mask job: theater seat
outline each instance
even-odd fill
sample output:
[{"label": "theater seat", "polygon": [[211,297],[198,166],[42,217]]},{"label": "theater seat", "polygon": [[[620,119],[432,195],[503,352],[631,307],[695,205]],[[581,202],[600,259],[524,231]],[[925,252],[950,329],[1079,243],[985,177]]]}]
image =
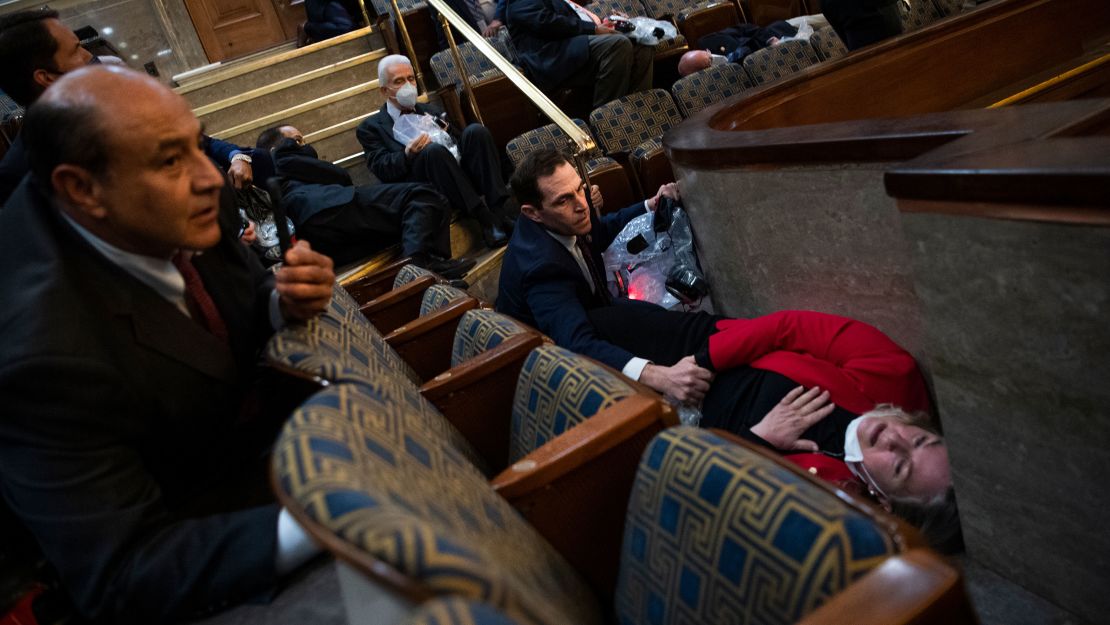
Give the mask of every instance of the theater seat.
[{"label": "theater seat", "polygon": [[445,284],[435,284],[425,290],[420,306],[419,316],[408,321],[385,336],[385,340],[413,370],[420,379],[427,381],[450,367],[451,351],[459,320],[467,311],[478,307],[481,303],[464,291]]},{"label": "theater seat", "polygon": [[684,116],[688,117],[713,104],[753,88],[750,78],[740,64],[727,63],[716,65],[689,75],[675,82],[672,88],[672,94]]},{"label": "theater seat", "polygon": [[810,44],[816,51],[823,61],[830,61],[841,57],[845,55],[849,52],[845,44],[839,37],[831,26],[826,26],[814,32],[809,39]]},{"label": "theater seat", "polygon": [[[627,173],[616,161],[603,155],[600,149],[596,147],[587,154],[586,167],[591,183],[599,186],[605,201],[602,213],[614,212],[641,199],[635,191]],[[576,149],[559,127],[552,123],[526,132],[509,141],[506,147],[506,152],[514,166],[518,166],[528,154],[543,148],[557,148],[570,158]],[[581,119],[574,119],[575,124],[587,134],[591,134],[589,128]]]},{"label": "theater seat", "polygon": [[408,403],[387,401],[374,386],[343,384],[319,392],[291,417],[276,443],[273,459],[274,482],[279,499],[306,529],[338,557],[393,595],[414,604],[438,595],[452,595],[486,603],[510,617],[529,623],[567,623],[599,625],[605,620],[595,598],[575,571],[491,486],[460,448],[458,438]]},{"label": "theater seat", "polygon": [[745,57],[742,64],[754,84],[758,86],[772,83],[817,64],[820,60],[814,48],[806,40],[793,40],[783,42],[778,45],[759,50]]},{"label": "theater seat", "polygon": [[932,0],[899,0],[898,5],[902,18],[903,33],[907,33],[918,30],[934,22],[942,16],[940,9]]},{"label": "theater seat", "polygon": [[349,379],[364,379],[379,376],[400,377],[415,387],[421,379],[363,316],[357,303],[340,287],[336,286],[330,304],[325,312],[306,322],[288,324],[271,337],[264,350],[265,360],[308,373],[333,382]]},{"label": "theater seat", "polygon": [[[659,89],[630,94],[601,106],[591,112],[589,122],[595,136],[607,154],[631,168],[641,196],[653,195],[660,184],[675,180],[664,154],[656,147],[663,134],[682,119],[677,107],[667,91]],[[633,155],[643,145],[637,156]]]},{"label": "theater seat", "polygon": [[[458,52],[468,73],[472,80],[478,76],[492,72],[500,73],[496,66],[469,41],[457,41]],[[432,55],[430,63],[436,78],[441,86],[455,85],[461,89],[461,79],[452,52],[447,48]],[[506,29],[501,29],[497,35],[486,39],[498,52],[513,64],[517,64],[517,56]]]},{"label": "theater seat", "polygon": [[397,271],[392,290],[383,293],[361,305],[361,313],[382,333],[390,333],[418,316],[425,292],[430,286],[444,281],[441,277],[428,270],[413,264],[409,264],[402,267]]}]

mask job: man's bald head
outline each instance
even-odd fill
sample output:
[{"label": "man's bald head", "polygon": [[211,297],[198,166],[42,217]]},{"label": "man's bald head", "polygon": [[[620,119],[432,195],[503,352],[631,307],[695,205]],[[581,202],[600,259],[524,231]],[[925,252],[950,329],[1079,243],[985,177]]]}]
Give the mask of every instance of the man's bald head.
[{"label": "man's bald head", "polygon": [[120,66],[93,65],[65,74],[28,109],[22,132],[32,173],[42,183],[44,189],[49,190],[51,173],[59,164],[66,163],[80,166],[94,174],[101,174],[111,161],[113,145],[120,137],[112,122],[130,115],[129,109],[136,98],[179,99],[177,95],[147,75]]},{"label": "man's bald head", "polygon": [[223,177],[201,148],[201,126],[183,98],[147,76],[122,67],[94,66],[73,71],[60,78],[29,110],[23,132],[33,176],[41,189],[53,194],[55,203],[87,231],[122,250],[166,259],[179,249],[203,250],[217,243],[220,233],[217,218]]}]

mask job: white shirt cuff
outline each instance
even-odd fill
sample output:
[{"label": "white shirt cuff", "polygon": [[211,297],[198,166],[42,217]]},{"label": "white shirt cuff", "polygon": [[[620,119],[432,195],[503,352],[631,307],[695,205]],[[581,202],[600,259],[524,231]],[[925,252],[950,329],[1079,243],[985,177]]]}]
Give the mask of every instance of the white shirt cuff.
[{"label": "white shirt cuff", "polygon": [[275,563],[276,572],[281,576],[291,572],[306,562],[320,552],[320,548],[311,540],[303,528],[295,521],[290,513],[283,507],[279,514],[277,532],[277,551]]},{"label": "white shirt cuff", "polygon": [[650,363],[650,361],[639,357],[632,357],[622,369],[622,373],[633,380],[638,381],[644,368]]},{"label": "white shirt cuff", "polygon": [[649,202],[650,199],[646,199],[645,198],[644,203],[645,212],[649,213],[653,212],[650,207]]},{"label": "white shirt cuff", "polygon": [[271,293],[269,305],[269,314],[270,320],[273,330],[277,331],[283,328],[285,324],[285,320],[280,307],[280,296],[275,288]]}]

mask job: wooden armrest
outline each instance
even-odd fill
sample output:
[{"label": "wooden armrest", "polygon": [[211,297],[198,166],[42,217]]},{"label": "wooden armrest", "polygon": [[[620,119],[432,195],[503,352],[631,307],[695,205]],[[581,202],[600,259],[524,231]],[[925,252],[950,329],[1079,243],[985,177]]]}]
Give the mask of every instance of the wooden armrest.
[{"label": "wooden armrest", "polygon": [[360,309],[363,315],[383,334],[387,334],[418,316],[424,292],[438,281],[432,276],[421,276],[398,288],[389,291],[364,304]]},{"label": "wooden armrest", "polygon": [[642,453],[652,438],[660,431],[679,422],[674,410],[658,398],[637,394],[622,400],[551,440],[494,478],[491,483],[584,577],[603,602],[611,600],[616,579],[628,500]]},{"label": "wooden armrest", "polygon": [[699,39],[706,35],[739,24],[739,18],[736,5],[729,2],[725,2],[680,12],[677,18],[677,25],[690,46],[696,46]]},{"label": "wooden armrest", "polygon": [[960,573],[937,554],[927,549],[915,549],[888,559],[799,621],[797,625],[816,625],[828,623],[852,623],[856,625],[923,625],[928,623],[973,624],[978,622],[967,596]]},{"label": "wooden armrest", "polygon": [[403,257],[388,263],[382,267],[366,275],[362,276],[341,285],[361,305],[391,290],[397,274],[401,268],[411,262],[410,257]]},{"label": "wooden armrest", "polygon": [[654,152],[644,159],[636,159],[635,164],[637,177],[643,189],[657,189],[662,185],[674,181],[675,177],[671,165],[664,152]]},{"label": "wooden armrest", "polygon": [[460,298],[425,316],[419,316],[388,334],[385,339],[424,381],[449,368],[453,342],[459,319],[468,311],[478,307],[479,303],[475,298]]},{"label": "wooden armrest", "polygon": [[470,443],[493,471],[499,471],[507,465],[511,414],[517,381],[525,360],[531,351],[543,343],[543,337],[537,333],[527,332],[511,336],[495,347],[429,380],[420,388],[421,392]]}]

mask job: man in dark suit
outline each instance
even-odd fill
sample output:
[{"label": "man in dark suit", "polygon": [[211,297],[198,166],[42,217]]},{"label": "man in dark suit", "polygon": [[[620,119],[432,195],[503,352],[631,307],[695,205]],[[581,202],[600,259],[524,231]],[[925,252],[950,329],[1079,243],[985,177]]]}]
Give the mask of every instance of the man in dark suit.
[{"label": "man in dark suit", "polygon": [[[445,195],[453,209],[478,220],[486,246],[497,247],[505,245],[517,211],[509,202],[510,197],[503,178],[498,150],[488,129],[478,123],[469,125],[458,135],[447,125],[442,111],[430,105],[417,103],[416,79],[410,59],[400,55],[390,55],[380,62],[378,68],[380,87],[387,100],[378,112],[361,122],[356,132],[357,138],[364,149],[368,168],[382,182],[426,182]],[[448,148],[431,141],[426,132],[403,144],[395,138],[394,128],[401,115],[425,115],[447,129],[457,143],[461,159],[457,160]]]},{"label": "man in dark suit", "polygon": [[281,177],[285,208],[298,229],[298,233],[312,242],[340,266],[365,257],[400,241],[403,254],[411,257],[414,263],[448,278],[461,278],[474,264],[474,260],[450,260],[449,221],[448,207],[443,197],[429,186],[415,183],[397,183],[355,186],[344,168],[320,159],[312,146],[305,144],[302,133],[294,127],[286,125],[267,129],[260,134],[255,148],[272,156],[277,174]]},{"label": "man in dark suit", "polygon": [[[520,219],[503,259],[496,309],[539,329],[559,345],[602,362],[683,403],[697,403],[708,389],[712,373],[696,364],[689,345],[699,342],[690,337],[708,337],[715,319],[712,315],[669,312],[647,303],[612,299],[602,272],[601,253],[631,219],[653,209],[663,195],[677,199],[677,188],[672,184],[663,186],[655,197],[599,218],[592,217],[579,174],[566,158],[556,150],[541,150],[523,159],[510,181],[522,209]],[[653,336],[651,343],[637,346],[636,353],[601,338],[590,317],[599,314],[621,319],[637,327],[636,336]],[[651,322],[666,324],[658,328],[640,328],[643,311],[649,309]]]},{"label": "man in dark suit", "polygon": [[235,238],[236,212],[221,194],[225,179],[200,149],[200,126],[184,99],[149,77],[120,67],[97,66],[76,70],[59,79],[29,110],[23,132],[31,170],[0,215],[0,289],[3,350],[0,354],[0,484],[5,502],[30,530],[84,617],[111,622],[157,622],[182,618],[258,594],[317,552],[305,534],[269,496],[263,457],[277,424],[265,419],[244,420],[243,402],[260,348],[276,324],[310,318],[326,307],[335,281],[331,262],[302,242],[288,252],[276,277],[269,275]]},{"label": "man in dark suit", "polygon": [[652,83],[654,48],[638,45],[612,28],[600,17],[570,0],[513,0],[507,4],[507,24],[513,43],[528,74],[537,85],[548,91],[561,87],[589,87],[593,89],[592,103],[595,108],[629,93],[649,89]]},{"label": "man in dark suit", "polygon": [[[73,31],[60,22],[58,12],[47,8],[11,13],[0,18],[0,88],[22,107],[28,107],[61,76],[68,72],[99,61],[81,45],[79,39]],[[249,150],[206,136],[204,140],[204,151],[228,173],[232,183],[237,189],[251,185],[253,175]],[[18,135],[0,163],[0,206],[11,194],[28,171],[22,140]]]}]

